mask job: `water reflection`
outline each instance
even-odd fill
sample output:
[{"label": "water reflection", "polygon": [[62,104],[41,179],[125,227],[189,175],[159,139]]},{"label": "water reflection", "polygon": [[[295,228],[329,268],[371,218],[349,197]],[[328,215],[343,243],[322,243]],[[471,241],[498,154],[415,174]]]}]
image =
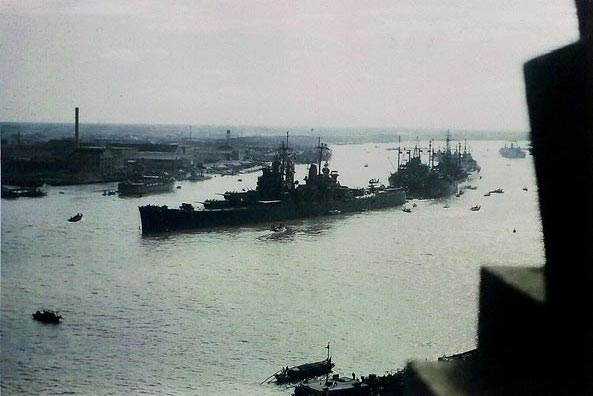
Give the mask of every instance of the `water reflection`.
[{"label": "water reflection", "polygon": [[244,227],[230,227],[226,228],[218,227],[213,228],[207,228],[181,231],[169,232],[141,235],[141,241],[142,245],[149,245],[165,243],[168,241],[174,243],[194,240],[198,237],[204,237],[204,236],[215,239],[238,236],[250,228]]}]

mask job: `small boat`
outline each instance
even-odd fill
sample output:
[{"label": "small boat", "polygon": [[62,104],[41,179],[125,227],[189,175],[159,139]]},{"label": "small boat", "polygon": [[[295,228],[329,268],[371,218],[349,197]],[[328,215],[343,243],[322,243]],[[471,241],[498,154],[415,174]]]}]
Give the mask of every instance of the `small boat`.
[{"label": "small boat", "polygon": [[77,222],[81,220],[83,216],[83,214],[81,213],[77,213],[77,214],[73,216],[68,219],[69,222]]},{"label": "small boat", "polygon": [[528,189],[529,188],[525,187],[524,186],[523,191],[528,191]]},{"label": "small boat", "polygon": [[476,190],[477,188],[478,187],[474,186],[469,185],[464,188],[471,190]]},{"label": "small boat", "polygon": [[59,313],[51,310],[45,310],[39,311],[39,310],[32,314],[32,318],[35,320],[45,323],[58,324],[61,322],[62,316],[58,314]]},{"label": "small boat", "polygon": [[491,190],[490,193],[500,193],[498,194],[504,193],[504,190],[501,188],[497,188],[499,189]]},{"label": "small boat", "polygon": [[403,208],[402,211],[406,213],[410,213],[413,211],[409,208]]},{"label": "small boat", "polygon": [[417,205],[416,203],[412,203],[414,204],[412,205],[414,208],[418,206]]},{"label": "small boat", "polygon": [[282,368],[284,369],[274,375],[277,384],[296,382],[327,374],[331,372],[334,365],[331,361],[331,357],[318,362],[304,364],[299,366]]},{"label": "small boat", "polygon": [[337,215],[341,213],[341,211],[336,209],[331,209],[333,210],[328,210],[328,214],[331,215]]},{"label": "small boat", "polygon": [[482,208],[481,207],[480,205],[477,205],[473,206],[469,209],[472,211],[478,211]]},{"label": "small boat", "polygon": [[286,228],[284,224],[278,224],[271,227],[271,231],[276,232],[281,232],[286,230]]},{"label": "small boat", "polygon": [[445,209],[450,208],[450,205],[449,204],[445,204],[443,208],[447,208]]},{"label": "small boat", "polygon": [[439,357],[437,361],[469,361],[477,359],[478,355],[478,353],[477,349],[473,349],[468,351],[451,355],[443,356]]},{"label": "small boat", "polygon": [[329,342],[325,349],[328,349],[328,354],[327,358],[321,361],[312,363],[308,363],[292,367],[284,367],[272,376],[275,378],[277,384],[287,383],[291,383],[313,378],[331,373],[332,369],[334,365],[331,360]]}]

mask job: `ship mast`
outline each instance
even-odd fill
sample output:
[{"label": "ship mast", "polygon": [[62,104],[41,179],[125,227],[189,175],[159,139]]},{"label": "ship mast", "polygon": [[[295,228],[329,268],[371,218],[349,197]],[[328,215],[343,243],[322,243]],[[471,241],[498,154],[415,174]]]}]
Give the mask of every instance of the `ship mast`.
[{"label": "ship mast", "polygon": [[289,135],[289,131],[287,131],[286,134],[286,142],[283,142],[281,148],[282,151],[281,168],[282,177],[284,181],[285,183],[287,179],[287,174],[288,160],[287,155],[288,147]]},{"label": "ship mast", "polygon": [[322,138],[318,137],[319,159],[318,157],[318,175],[322,174],[321,173],[321,166],[323,151],[323,147],[321,144],[321,139]]},{"label": "ship mast", "polygon": [[397,167],[398,172],[400,168],[401,146],[401,135],[399,135],[398,138],[398,152]]},{"label": "ship mast", "polygon": [[[328,351],[327,360],[328,362],[330,358],[330,344],[328,341],[328,345],[325,347]],[[326,384],[328,383],[329,379],[329,372],[327,372],[326,375]],[[331,370],[331,367],[330,368]]]},{"label": "ship mast", "polygon": [[439,161],[439,166],[444,173],[444,174],[448,174],[448,167],[450,159],[451,154],[450,151],[450,134],[449,130],[447,130],[446,141],[445,149],[441,156],[440,160]]},{"label": "ship mast", "polygon": [[435,147],[434,140],[433,138],[432,143],[433,141],[432,145],[431,160],[431,165],[433,169],[436,166],[434,165],[435,159],[435,150],[434,145]]}]

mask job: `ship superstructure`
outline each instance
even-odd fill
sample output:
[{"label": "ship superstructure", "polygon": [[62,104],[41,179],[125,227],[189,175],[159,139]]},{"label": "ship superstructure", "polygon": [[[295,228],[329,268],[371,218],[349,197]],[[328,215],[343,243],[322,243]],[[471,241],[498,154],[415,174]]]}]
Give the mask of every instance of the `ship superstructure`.
[{"label": "ship superstructure", "polygon": [[[480,167],[467,148],[466,142],[462,151],[460,142],[454,150],[451,146],[450,134],[447,133],[444,149],[435,151],[434,141],[430,141],[427,149],[418,147],[418,143],[411,149],[401,149],[401,142],[398,148],[398,163],[396,171],[390,175],[389,180],[391,186],[405,189],[408,198],[427,199],[443,197],[455,194],[459,184],[467,179],[469,174],[480,172]],[[423,164],[421,156],[423,152],[428,152],[428,162]]]}]

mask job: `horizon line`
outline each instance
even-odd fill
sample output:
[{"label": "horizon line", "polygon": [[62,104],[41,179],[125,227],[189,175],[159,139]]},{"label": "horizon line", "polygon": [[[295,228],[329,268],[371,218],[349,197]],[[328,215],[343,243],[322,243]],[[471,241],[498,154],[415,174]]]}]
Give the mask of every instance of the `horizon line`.
[{"label": "horizon line", "polygon": [[[79,126],[90,125],[120,125],[145,126],[204,127],[227,128],[231,127],[250,128],[265,128],[284,129],[289,128],[312,130],[320,129],[324,130],[329,129],[361,129],[382,130],[391,129],[395,132],[400,131],[424,131],[428,132],[445,131],[469,132],[480,133],[531,133],[527,130],[511,129],[479,129],[457,128],[418,127],[400,126],[401,127],[387,126],[320,126],[312,128],[308,126],[289,125],[241,124],[234,124],[188,123],[157,123],[135,122],[81,122]],[[39,124],[74,125],[74,122],[42,121],[0,121],[0,124]]]}]

